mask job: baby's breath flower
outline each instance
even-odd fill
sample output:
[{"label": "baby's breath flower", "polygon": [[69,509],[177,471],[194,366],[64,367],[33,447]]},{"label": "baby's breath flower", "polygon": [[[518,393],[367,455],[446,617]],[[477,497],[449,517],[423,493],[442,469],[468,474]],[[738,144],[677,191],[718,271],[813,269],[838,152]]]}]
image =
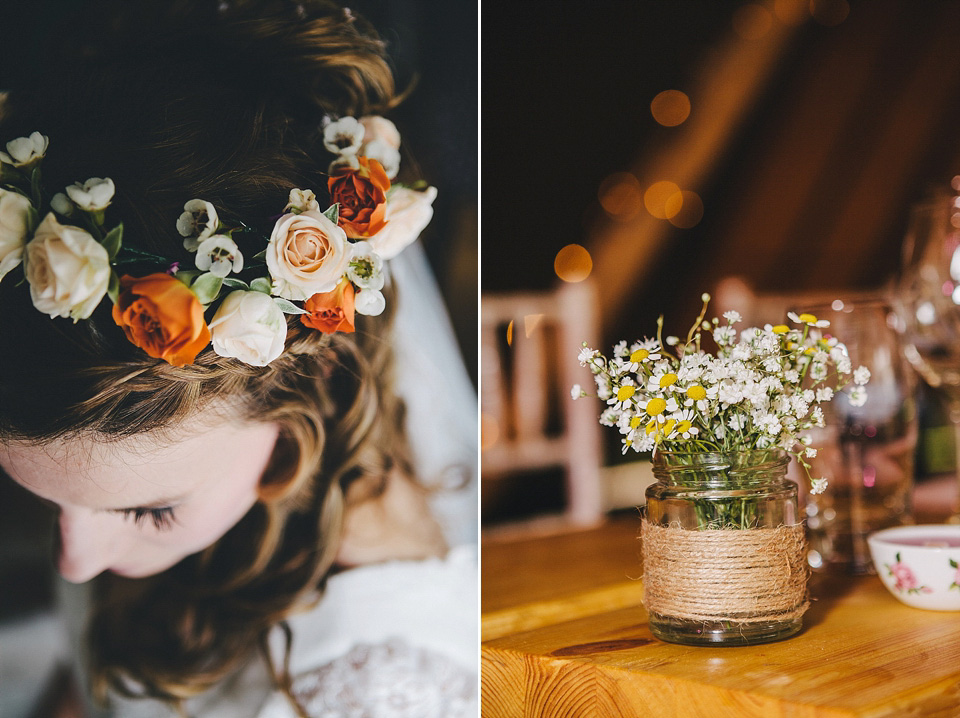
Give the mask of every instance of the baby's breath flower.
[{"label": "baby's breath flower", "polygon": [[853,373],[853,380],[856,385],[865,385],[869,380],[871,374],[868,368],[864,366],[859,366]]},{"label": "baby's breath flower", "polygon": [[866,391],[863,387],[858,385],[853,387],[850,392],[849,397],[850,406],[858,407],[862,406],[866,403],[867,397]]},{"label": "baby's breath flower", "polygon": [[816,479],[812,479],[811,484],[811,489],[810,493],[815,494],[822,494],[826,489],[829,481],[825,478],[818,478]]},{"label": "baby's breath flower", "polygon": [[571,398],[575,400],[580,398],[586,396],[581,387],[580,384],[574,384],[571,390]]},{"label": "baby's breath flower", "polygon": [[724,312],[723,317],[731,324],[739,323],[742,319],[741,315],[735,310]]}]

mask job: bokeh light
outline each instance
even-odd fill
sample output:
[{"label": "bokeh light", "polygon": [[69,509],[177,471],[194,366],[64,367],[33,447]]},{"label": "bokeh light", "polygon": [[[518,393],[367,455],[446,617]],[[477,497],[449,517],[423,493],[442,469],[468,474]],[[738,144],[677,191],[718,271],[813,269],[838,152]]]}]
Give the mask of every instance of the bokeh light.
[{"label": "bokeh light", "polygon": [[676,227],[686,229],[694,227],[701,221],[704,211],[703,202],[698,194],[692,191],[682,190],[671,196],[666,202],[664,208],[670,222]]},{"label": "bokeh light", "polygon": [[601,205],[608,215],[616,219],[625,220],[633,219],[643,208],[643,195],[640,183],[633,174],[625,172],[617,172],[603,180],[598,191],[598,198]]},{"label": "bokeh light", "polygon": [[836,26],[843,22],[847,17],[850,11],[850,6],[847,0],[810,0],[809,9],[811,16],[820,24],[830,27]]},{"label": "bokeh light", "polygon": [[532,314],[524,316],[524,331],[525,337],[529,338],[539,325],[545,314],[540,314]]},{"label": "bokeh light", "polygon": [[655,120],[663,126],[672,127],[682,124],[689,116],[691,109],[691,104],[687,94],[677,90],[666,90],[656,95],[651,103],[651,112]]},{"label": "bokeh light", "polygon": [[788,26],[796,26],[801,24],[810,17],[809,0],[774,0],[773,11],[779,21]]},{"label": "bokeh light", "polygon": [[590,254],[583,246],[576,244],[571,244],[562,248],[555,257],[554,266],[556,275],[562,280],[569,283],[575,283],[585,280],[592,272],[593,262]]},{"label": "bokeh light", "polygon": [[[669,181],[659,181],[654,183],[648,188],[644,194],[644,204],[648,212],[653,216],[659,219],[669,219],[671,215],[667,213],[666,204],[671,197],[680,192],[680,188],[676,183]],[[679,210],[679,206],[674,209]]]},{"label": "bokeh light", "polygon": [[496,418],[482,412],[481,417],[481,449],[486,450],[496,444],[500,435],[500,431],[499,424]]},{"label": "bokeh light", "polygon": [[734,30],[738,36],[746,40],[756,40],[761,38],[769,32],[773,24],[773,17],[768,9],[756,3],[751,3],[742,6],[736,10],[732,18],[732,22]]},{"label": "bokeh light", "polygon": [[506,331],[506,338],[508,346],[512,346],[514,321],[512,319],[508,325]]}]

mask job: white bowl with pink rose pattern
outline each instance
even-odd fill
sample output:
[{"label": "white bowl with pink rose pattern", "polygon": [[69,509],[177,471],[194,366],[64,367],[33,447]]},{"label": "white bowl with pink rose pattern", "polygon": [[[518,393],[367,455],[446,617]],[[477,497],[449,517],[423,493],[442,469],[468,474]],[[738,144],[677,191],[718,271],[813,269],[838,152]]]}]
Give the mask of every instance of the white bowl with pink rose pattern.
[{"label": "white bowl with pink rose pattern", "polygon": [[903,603],[916,608],[945,611],[960,611],[960,525],[919,525],[894,527],[876,532],[867,537],[875,569],[888,590]]}]

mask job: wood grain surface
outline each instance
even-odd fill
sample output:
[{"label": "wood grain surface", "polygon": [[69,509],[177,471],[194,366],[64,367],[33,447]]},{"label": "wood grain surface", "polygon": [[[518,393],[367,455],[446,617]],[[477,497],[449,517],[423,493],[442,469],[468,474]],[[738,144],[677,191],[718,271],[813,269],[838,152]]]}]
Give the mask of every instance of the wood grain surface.
[{"label": "wood grain surface", "polygon": [[594,531],[483,546],[483,579],[482,714],[484,718],[683,717],[740,718],[844,718],[960,717],[960,612],[932,612],[908,608],[891,596],[876,577],[815,576],[811,582],[812,605],[800,634],[782,642],[743,647],[691,647],[664,643],[652,637],[639,601],[637,520],[631,516]]}]

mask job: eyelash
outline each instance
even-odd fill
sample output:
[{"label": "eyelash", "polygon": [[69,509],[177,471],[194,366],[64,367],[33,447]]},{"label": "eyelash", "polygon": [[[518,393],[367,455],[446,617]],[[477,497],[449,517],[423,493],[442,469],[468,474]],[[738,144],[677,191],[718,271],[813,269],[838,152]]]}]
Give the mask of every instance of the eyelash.
[{"label": "eyelash", "polygon": [[155,526],[158,531],[164,531],[170,529],[176,520],[173,507],[163,507],[161,508],[143,508],[123,509],[122,512],[125,519],[133,517],[135,525],[139,526],[149,514]]}]

